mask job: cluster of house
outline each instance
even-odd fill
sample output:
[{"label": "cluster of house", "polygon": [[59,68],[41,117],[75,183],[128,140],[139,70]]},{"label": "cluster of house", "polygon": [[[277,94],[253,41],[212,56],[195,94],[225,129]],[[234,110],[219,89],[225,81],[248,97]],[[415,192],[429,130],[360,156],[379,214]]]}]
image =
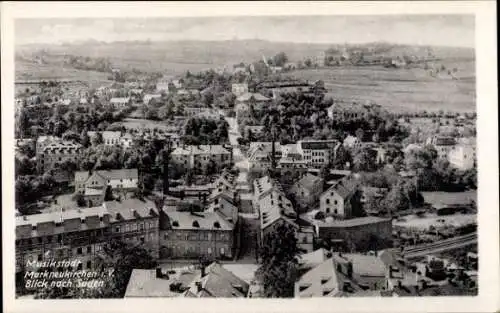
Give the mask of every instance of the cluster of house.
[{"label": "cluster of house", "polygon": [[[451,165],[460,170],[465,170],[473,168],[477,162],[476,151],[476,142],[475,137],[458,138],[447,136],[436,135],[428,138],[425,144],[434,147],[437,152],[438,158],[448,160]],[[410,144],[403,149],[405,154],[408,154],[423,148],[423,145],[419,144]]]},{"label": "cluster of house", "polygon": [[231,166],[233,160],[231,147],[226,145],[181,145],[174,149],[170,154],[172,163],[181,167],[185,170],[193,170],[199,172],[206,172],[208,167],[212,165],[217,169]]},{"label": "cluster of house", "polygon": [[300,276],[295,285],[294,294],[296,298],[325,297],[381,297],[427,296],[444,295],[462,295],[465,289],[471,290],[477,286],[477,266],[475,271],[473,264],[477,264],[477,255],[470,253],[471,267],[467,269],[448,260],[429,255],[424,259],[417,262],[408,262],[396,252],[391,250],[373,251],[366,253],[350,253],[334,252],[323,249],[319,249],[299,257]]},{"label": "cluster of house", "polygon": [[[254,180],[254,206],[260,217],[261,225],[261,240],[281,223],[287,223],[296,229],[301,250],[311,251],[315,240],[320,239],[333,246],[349,250],[364,251],[374,247],[389,247],[392,239],[392,223],[391,219],[372,216],[364,216],[362,208],[362,188],[353,180],[349,178],[332,182],[329,187],[320,177],[307,173],[300,178],[289,190],[288,195],[283,192],[283,188],[277,181],[267,176]],[[289,197],[293,197],[293,204]]]},{"label": "cluster of house", "polygon": [[[233,259],[236,247],[235,232],[238,219],[235,191],[235,177],[225,170],[211,186],[207,202],[195,211],[181,199],[168,197],[163,207],[158,208],[153,202],[130,197],[108,201],[97,200],[88,204],[92,207],[82,208],[65,208],[45,213],[16,217],[16,271],[28,270],[29,261],[41,261],[51,258],[69,258],[80,259],[82,268],[97,268],[103,245],[115,237],[131,244],[141,244],[156,258],[201,258]],[[118,171],[97,171],[93,173],[79,173],[75,191],[86,196],[88,190],[101,191],[110,185],[114,191],[137,189],[137,170],[120,170]]]},{"label": "cluster of house", "polygon": [[335,140],[301,140],[296,143],[283,145],[277,142],[251,142],[247,154],[249,162],[249,170],[253,172],[259,172],[271,168],[273,157],[276,163],[276,168],[284,172],[298,172],[303,173],[307,171],[311,168],[318,169],[328,165],[335,159],[340,150],[344,148],[343,144]]}]

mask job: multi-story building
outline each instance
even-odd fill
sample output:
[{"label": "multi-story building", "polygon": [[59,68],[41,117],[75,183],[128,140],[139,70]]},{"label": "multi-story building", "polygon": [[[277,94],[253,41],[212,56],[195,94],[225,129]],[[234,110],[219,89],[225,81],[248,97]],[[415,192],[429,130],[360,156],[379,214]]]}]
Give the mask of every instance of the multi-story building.
[{"label": "multi-story building", "polygon": [[140,246],[145,249],[155,258],[159,258],[159,213],[154,202],[148,201],[144,201],[137,199],[127,199],[119,202],[115,201],[108,201],[103,203],[103,207],[110,215],[111,230],[110,237],[118,239],[123,242],[136,246]]},{"label": "multi-story building", "polygon": [[259,93],[244,93],[236,98],[235,105],[236,117],[244,116],[250,112],[250,105],[252,104],[254,110],[262,110],[268,107],[272,100]]},{"label": "multi-story building", "polygon": [[459,144],[454,147],[448,154],[448,160],[452,166],[456,167],[456,168],[461,170],[465,170],[473,168],[476,161],[475,147],[471,145],[465,145]]},{"label": "multi-story building", "polygon": [[344,147],[352,149],[357,149],[361,147],[362,145],[362,143],[360,139],[354,136],[349,135],[344,139],[343,143]]},{"label": "multi-story building", "polygon": [[124,133],[119,139],[119,144],[125,149],[127,149],[131,147],[133,143],[134,138],[131,134],[127,133]]},{"label": "multi-story building", "polygon": [[312,86],[306,82],[293,80],[287,81],[272,81],[262,82],[257,85],[256,88],[259,92],[266,92],[270,91],[273,96],[273,99],[277,99],[282,93],[298,92],[300,91],[305,93],[310,91]]},{"label": "multi-story building", "polygon": [[429,145],[433,146],[436,150],[439,158],[443,159],[447,159],[449,154],[454,148],[456,144],[456,142],[455,138],[451,137],[441,136],[434,136],[427,139],[426,144]]},{"label": "multi-story building", "polygon": [[157,100],[161,100],[162,95],[160,94],[145,94],[143,98],[143,104],[148,105],[149,105],[150,101],[153,99]]},{"label": "multi-story building", "polygon": [[123,190],[132,191],[138,188],[138,169],[121,169],[119,170],[100,170],[92,172],[86,171],[79,171],[75,173],[75,193],[79,193],[82,194],[86,188],[104,189],[108,186],[111,186],[112,190]]},{"label": "multi-story building", "polygon": [[254,204],[255,211],[259,212],[260,223],[259,244],[262,246],[264,238],[269,234],[275,232],[280,225],[287,224],[294,228],[296,236],[298,240],[298,247],[303,250],[308,251],[312,250],[314,237],[314,231],[307,227],[300,227],[295,221],[297,214],[291,202],[286,196],[280,184],[268,176],[254,180]]},{"label": "multi-story building", "polygon": [[[80,154],[83,148],[83,146],[72,141],[59,140],[49,140],[42,143],[37,140],[37,149],[36,153],[37,167],[37,171],[40,173],[53,169],[57,172],[63,173],[68,171],[61,168],[61,164],[67,161],[71,161],[78,165]],[[67,173],[67,175],[55,175],[62,181],[67,181],[71,173]]]},{"label": "multi-story building", "polygon": [[305,140],[297,142],[297,150],[299,154],[303,157],[303,159],[309,167],[320,168],[328,165],[335,160],[336,154],[336,150],[339,144],[339,142],[335,140]]},{"label": "multi-story building", "polygon": [[348,219],[359,215],[361,211],[361,192],[356,184],[347,180],[341,180],[333,184],[329,189],[322,193],[320,197],[319,210],[324,213],[325,216],[332,216],[339,219]]},{"label": "multi-story building", "polygon": [[184,114],[188,117],[204,117],[208,119],[217,120],[221,118],[222,117],[220,113],[216,110],[212,108],[206,107],[184,107]]},{"label": "multi-story building", "polygon": [[119,131],[104,131],[100,132],[92,131],[88,131],[87,133],[88,137],[92,139],[93,138],[99,134],[101,135],[103,140],[103,144],[107,146],[113,146],[118,145],[122,142],[120,142],[121,136],[121,132]]},{"label": "multi-story building", "polygon": [[[248,152],[247,151],[249,166],[249,170],[253,172],[259,172],[264,171],[270,168],[272,160],[272,142],[251,142]],[[281,152],[282,148],[279,142],[275,142],[275,154],[276,163],[280,159],[282,154]]]},{"label": "multi-story building", "polygon": [[183,145],[185,146],[178,147],[171,153],[172,163],[182,166],[185,169],[189,169],[201,172],[205,172],[208,166],[212,163],[219,169],[230,165],[232,161],[232,152],[221,145]]},{"label": "multi-story building", "polygon": [[37,269],[36,262],[46,261],[52,259],[70,259],[80,261],[75,269],[93,269],[100,250],[109,237],[111,228],[110,223],[110,215],[104,207],[91,207],[93,208],[65,210],[47,213],[20,216],[16,216],[16,273]]},{"label": "multi-story building", "polygon": [[231,90],[234,95],[238,97],[249,92],[248,85],[247,83],[240,83],[238,84],[232,84],[232,88]]},{"label": "multi-story building", "polygon": [[376,113],[381,111],[381,106],[376,104],[370,103],[365,104],[353,103],[348,103],[338,102],[327,108],[327,113],[329,118],[334,120],[339,119],[355,119],[362,118],[371,113]]},{"label": "multi-story building", "polygon": [[184,212],[174,211],[172,212],[163,212],[161,221],[160,240],[160,257],[165,258],[196,258],[205,257],[209,259],[216,259],[233,258],[234,248],[234,224],[230,222],[218,211],[212,212]]},{"label": "multi-story building", "polygon": [[316,208],[318,205],[319,198],[323,190],[323,186],[324,182],[322,178],[308,173],[304,175],[301,179],[294,184],[291,189],[291,193],[294,194],[297,205],[300,213]]},{"label": "multi-story building", "polygon": [[133,103],[132,102],[130,97],[117,97],[115,98],[111,98],[109,102],[110,104],[111,105],[116,108],[124,108],[129,106]]}]

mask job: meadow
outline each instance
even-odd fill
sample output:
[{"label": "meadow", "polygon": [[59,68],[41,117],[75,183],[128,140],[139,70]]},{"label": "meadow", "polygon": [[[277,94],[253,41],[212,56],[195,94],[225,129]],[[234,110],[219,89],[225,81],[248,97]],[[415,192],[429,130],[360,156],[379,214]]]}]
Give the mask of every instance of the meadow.
[{"label": "meadow", "polygon": [[457,74],[457,80],[442,76],[434,77],[430,76],[426,70],[418,68],[406,69],[391,69],[378,66],[329,68],[325,69],[310,69],[293,71],[288,74],[310,81],[323,80],[330,97],[350,102],[355,101],[363,103],[369,101],[373,101],[393,111],[401,112],[422,111],[420,110],[434,111],[471,112],[475,111],[475,79],[470,70],[470,64],[455,64],[462,67]]}]

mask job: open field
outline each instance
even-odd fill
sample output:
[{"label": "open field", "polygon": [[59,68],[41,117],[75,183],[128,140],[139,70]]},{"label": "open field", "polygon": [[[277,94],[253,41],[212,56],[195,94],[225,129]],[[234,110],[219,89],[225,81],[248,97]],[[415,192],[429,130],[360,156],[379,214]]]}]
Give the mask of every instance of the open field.
[{"label": "open field", "polygon": [[461,70],[458,66],[459,71],[457,80],[430,77],[424,69],[389,69],[377,66],[298,70],[289,74],[311,81],[323,80],[328,91],[328,95],[335,99],[341,99],[345,101],[374,101],[392,111],[415,111],[420,110],[435,111],[444,110],[442,111],[470,112],[475,111],[475,79],[471,70],[471,65],[464,63]]},{"label": "open field", "polygon": [[92,71],[80,70],[69,67],[65,67],[54,64],[40,64],[32,62],[15,60],[15,80],[52,80],[56,79],[65,80],[78,80],[90,83],[92,88],[100,85],[110,83],[107,78],[109,74],[100,72]]}]

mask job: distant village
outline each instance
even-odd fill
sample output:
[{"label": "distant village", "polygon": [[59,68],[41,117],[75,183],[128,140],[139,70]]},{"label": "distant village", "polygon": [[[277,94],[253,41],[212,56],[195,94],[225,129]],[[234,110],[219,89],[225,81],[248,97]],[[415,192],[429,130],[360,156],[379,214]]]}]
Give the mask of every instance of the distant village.
[{"label": "distant village", "polygon": [[[291,63],[285,53],[225,68],[175,76],[128,72],[105,64],[111,80],[99,87],[77,80],[16,81],[15,173],[16,177],[16,292],[20,295],[31,294],[38,298],[68,297],[68,290],[31,290],[23,285],[24,272],[35,270],[27,262],[54,259],[80,259],[77,270],[104,270],[109,264],[110,250],[121,267],[121,279],[106,285],[105,297],[292,297],[425,296],[477,294],[477,170],[475,113],[423,112],[395,113],[381,103],[336,99],[321,81],[304,81],[293,76],[294,70],[312,66],[376,65],[395,68],[422,64],[436,60],[430,52],[425,58],[407,56],[387,59],[368,51],[326,51],[317,57]],[[73,297],[101,297],[96,294],[87,295],[72,290]]]}]

